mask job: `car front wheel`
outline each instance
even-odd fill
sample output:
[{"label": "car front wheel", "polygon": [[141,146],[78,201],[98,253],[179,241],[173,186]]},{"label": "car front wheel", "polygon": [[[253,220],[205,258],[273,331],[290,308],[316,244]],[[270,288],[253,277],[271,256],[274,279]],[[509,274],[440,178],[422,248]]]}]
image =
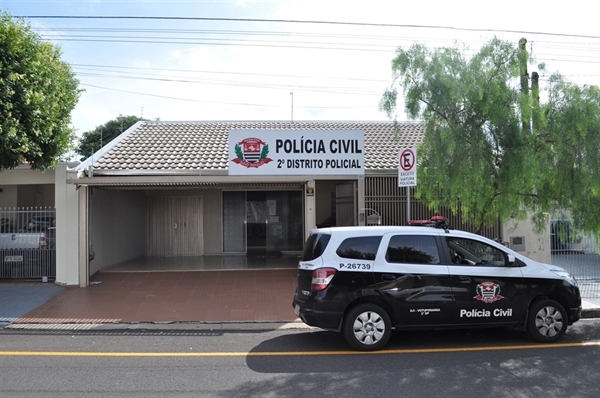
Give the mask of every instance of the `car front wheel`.
[{"label": "car front wheel", "polygon": [[343,333],[345,338],[350,345],[359,350],[376,350],[381,348],[388,342],[391,332],[391,322],[387,313],[379,306],[372,304],[361,304],[350,310],[345,319],[343,327]]},{"label": "car front wheel", "polygon": [[555,301],[549,299],[545,299],[533,303],[530,309],[527,330],[529,335],[535,340],[548,343],[558,341],[563,335],[567,328],[567,314],[562,305]]}]

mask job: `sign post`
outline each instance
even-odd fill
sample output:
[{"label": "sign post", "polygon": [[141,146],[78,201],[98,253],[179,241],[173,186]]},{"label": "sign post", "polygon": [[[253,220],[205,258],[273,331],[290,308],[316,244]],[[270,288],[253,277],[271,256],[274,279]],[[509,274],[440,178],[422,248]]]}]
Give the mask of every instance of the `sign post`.
[{"label": "sign post", "polygon": [[417,148],[408,148],[399,151],[398,183],[398,187],[406,187],[407,207],[407,221],[411,219],[410,210],[411,210],[410,187],[417,185]]}]

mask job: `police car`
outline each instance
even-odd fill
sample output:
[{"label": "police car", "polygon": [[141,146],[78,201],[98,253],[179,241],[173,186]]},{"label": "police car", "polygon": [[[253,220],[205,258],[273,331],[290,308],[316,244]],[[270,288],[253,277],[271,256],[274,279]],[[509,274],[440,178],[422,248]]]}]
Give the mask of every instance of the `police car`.
[{"label": "police car", "polygon": [[385,345],[393,329],[458,328],[473,327],[509,327],[526,331],[534,339],[541,342],[554,342],[561,338],[569,325],[579,320],[581,315],[581,299],[579,289],[574,278],[562,268],[533,261],[494,241],[478,235],[452,229],[446,224],[433,222],[434,226],[344,227],[314,229],[307,240],[299,263],[298,283],[293,302],[295,313],[308,325],[341,332],[350,345],[359,350],[377,350]]}]

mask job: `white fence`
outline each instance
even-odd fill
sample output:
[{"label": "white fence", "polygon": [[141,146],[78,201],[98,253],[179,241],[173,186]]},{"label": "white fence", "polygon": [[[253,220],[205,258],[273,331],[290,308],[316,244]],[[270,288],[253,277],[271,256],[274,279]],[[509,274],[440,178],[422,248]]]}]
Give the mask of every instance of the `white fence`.
[{"label": "white fence", "polygon": [[48,207],[32,207],[28,208],[0,208],[0,279],[32,279],[53,280],[56,276],[56,213],[54,208]]}]

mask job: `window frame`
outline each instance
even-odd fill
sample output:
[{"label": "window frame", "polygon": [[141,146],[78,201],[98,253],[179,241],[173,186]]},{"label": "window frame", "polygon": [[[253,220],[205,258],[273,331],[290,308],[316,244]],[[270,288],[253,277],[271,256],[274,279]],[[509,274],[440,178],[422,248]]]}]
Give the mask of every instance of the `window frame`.
[{"label": "window frame", "polygon": [[[438,237],[434,235],[422,234],[402,234],[392,233],[387,241],[387,246],[385,249],[385,261],[389,264],[401,265],[406,264],[416,264],[426,266],[446,266],[445,262],[447,261],[443,250]],[[389,252],[390,246],[393,241],[395,237],[425,238],[432,239],[435,245],[434,245],[437,250],[437,257],[439,262],[435,263],[427,262],[429,263],[417,262],[404,262],[390,261]]]},{"label": "window frame", "polygon": [[[510,267],[508,259],[508,254],[503,250],[480,240],[458,236],[444,236],[442,241],[447,257],[447,266],[488,267],[501,267],[505,268]],[[503,259],[504,264],[500,265],[493,262],[476,262],[473,260],[465,257],[465,261],[458,263],[453,262],[453,257],[450,251],[455,249],[448,244],[448,240],[453,240],[451,239],[472,242],[489,248],[501,254]],[[463,247],[463,250],[480,260],[485,260],[479,256],[468,249]]]},{"label": "window frame", "polygon": [[[341,258],[354,260],[373,261],[377,258],[377,254],[381,245],[381,240],[382,242],[383,235],[367,235],[365,236],[354,236],[348,237],[342,240],[335,250],[336,255]],[[357,257],[351,257],[340,254],[340,249],[345,243],[349,241],[360,240],[364,240],[365,239],[377,239],[377,244],[374,248],[373,254],[373,258]],[[364,250],[362,253],[364,254]]]}]

